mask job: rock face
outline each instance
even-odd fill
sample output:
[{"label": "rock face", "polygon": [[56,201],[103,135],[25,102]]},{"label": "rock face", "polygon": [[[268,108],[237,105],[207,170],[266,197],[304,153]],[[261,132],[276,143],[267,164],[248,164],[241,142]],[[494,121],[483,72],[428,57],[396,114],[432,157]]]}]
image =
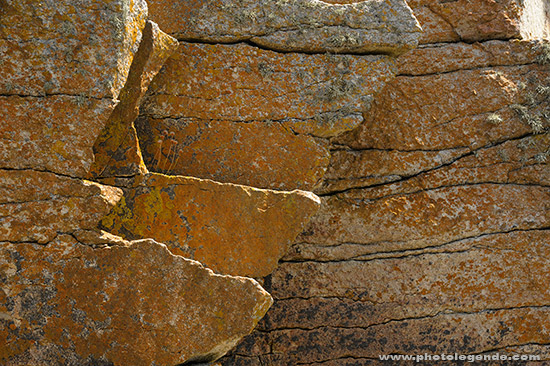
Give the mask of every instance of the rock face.
[{"label": "rock face", "polygon": [[[58,4],[38,3],[32,0],[18,1],[5,0],[0,3],[1,16],[0,21],[0,102],[3,106],[2,123],[0,129],[0,168],[23,169],[31,168],[76,176],[85,176],[94,159],[92,147],[96,138],[116,104],[116,99],[125,81],[145,23],[146,5],[144,1],[131,2],[119,0],[106,1],[101,9],[97,8],[94,1],[82,1],[78,13],[72,4],[64,2]],[[90,134],[75,134],[85,129]]]},{"label": "rock face", "polygon": [[[0,120],[0,271],[0,364],[12,366],[27,365],[170,365],[213,361],[223,355],[254,327],[272,303],[270,295],[253,279],[215,274],[197,262],[174,254],[164,245],[149,239],[129,242],[111,233],[98,230],[99,222],[124,198],[122,189],[114,186],[120,182],[143,181],[146,173],[133,123],[137,117],[141,100],[150,82],[178,43],[147,19],[145,1],[116,0],[102,2],[100,7],[95,1],[64,2],[0,0]],[[255,210],[267,212],[263,220],[276,218],[282,211],[292,223],[273,225],[268,238],[257,238],[256,244],[278,244],[275,262],[302,227],[303,222],[318,205],[318,198],[308,193],[273,193],[271,200],[267,192],[241,186],[241,196],[255,196]],[[166,206],[151,214],[163,216],[177,214],[170,199],[163,196]],[[199,195],[200,189],[217,184],[209,181],[184,192]],[[180,192],[176,184],[168,184],[154,192]],[[234,233],[242,223],[237,216],[231,223]],[[192,208],[193,196],[178,197]],[[189,182],[193,178],[164,178],[168,181]],[[200,208],[211,208],[212,195]],[[151,234],[163,227],[149,228]],[[280,242],[276,240],[282,231],[283,237]]]},{"label": "rock face", "polygon": [[[182,42],[177,53],[171,58],[150,87],[141,116],[136,125],[146,163],[150,169],[171,174],[191,175],[226,182],[276,189],[312,189],[321,178],[327,166],[329,153],[326,139],[355,128],[363,119],[361,113],[369,108],[373,96],[395,73],[394,60],[388,56],[379,56],[283,54],[259,49],[246,44],[224,45],[193,44]],[[172,133],[174,143],[161,141],[163,130]]]},{"label": "rock face", "polygon": [[102,225],[105,230],[129,239],[144,238],[149,237],[166,244],[172,253],[197,260],[217,272],[258,278],[267,276],[276,268],[278,260],[286,253],[290,244],[303,229],[304,223],[317,211],[319,204],[318,198],[313,194],[301,191],[283,192],[263,190],[187,177],[171,177],[153,174],[126,191],[122,201],[102,221]]},{"label": "rock face", "polygon": [[74,365],[92,364],[127,365],[174,365],[190,360],[212,360],[218,358],[234,346],[237,341],[251,330],[271,305],[271,297],[252,279],[217,275],[197,262],[173,255],[166,247],[151,240],[143,240],[103,249],[93,249],[70,236],[62,235],[46,246],[23,243],[0,243],[1,289],[1,312],[0,333],[7,346],[0,347],[0,362],[4,365],[55,364]]},{"label": "rock face", "polygon": [[420,27],[404,0],[381,1],[366,1],[355,4],[339,5],[332,5],[316,0],[285,0],[271,1],[231,0],[216,2],[202,0],[182,1],[152,0],[150,4],[151,17],[164,30],[179,40],[224,43],[247,41],[265,48],[286,52],[375,53],[399,54],[416,46]]},{"label": "rock face", "polygon": [[[410,2],[425,31],[422,41],[425,45],[397,58],[398,76],[377,94],[360,127],[331,139],[331,159],[324,181],[316,188],[322,199],[321,208],[275,271],[264,283],[276,302],[259,326],[261,330],[246,338],[223,365],[383,365],[378,356],[392,354],[461,354],[480,355],[524,353],[548,362],[550,292],[546,246],[550,238],[550,152],[548,40],[511,38],[543,37],[545,27],[532,31],[522,20],[527,15],[547,21],[546,13],[531,13],[534,3],[481,2],[475,10],[465,2]],[[477,43],[455,42],[461,40],[485,42]]]}]

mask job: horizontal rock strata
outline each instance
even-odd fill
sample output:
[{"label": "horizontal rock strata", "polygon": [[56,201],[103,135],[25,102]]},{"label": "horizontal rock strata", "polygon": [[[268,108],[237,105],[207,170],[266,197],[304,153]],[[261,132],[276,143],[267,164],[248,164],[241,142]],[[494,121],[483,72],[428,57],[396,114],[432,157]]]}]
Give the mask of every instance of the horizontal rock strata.
[{"label": "horizontal rock strata", "polygon": [[265,287],[272,292],[276,303],[260,326],[261,330],[246,338],[223,365],[380,365],[379,354],[467,354],[522,353],[539,356],[547,363],[549,339],[548,318],[549,297],[546,244],[550,238],[550,172],[548,165],[550,150],[548,88],[550,84],[546,41],[491,41],[471,44],[461,43],[426,45],[398,58],[399,74],[377,95],[361,127],[331,140],[331,160],[325,180],[318,190],[322,198],[321,208],[284,258],[279,268],[265,280]]},{"label": "horizontal rock strata", "polygon": [[[267,188],[291,190],[296,188],[310,190],[318,183],[326,168],[329,153],[326,139],[352,129],[363,120],[361,113],[369,108],[373,96],[395,73],[394,60],[387,56],[324,55],[284,54],[259,49],[245,44],[225,45],[190,44],[182,42],[177,53],[171,57],[151,85],[140,117],[136,124],[145,161],[150,169],[171,174],[191,175],[226,182]],[[172,136],[163,140],[164,130]]]},{"label": "horizontal rock strata", "polygon": [[152,238],[167,245],[173,253],[197,260],[218,272],[259,278],[270,274],[277,265],[278,260],[284,255],[290,244],[303,229],[305,222],[317,211],[319,204],[318,198],[313,194],[301,191],[283,192],[265,190],[186,177],[171,177],[153,174],[126,191],[123,199],[102,221],[102,227],[106,230],[129,239],[144,238]]},{"label": "horizontal rock strata", "polygon": [[420,28],[410,9],[403,0],[379,1],[366,1],[355,4],[341,5],[332,5],[318,0],[282,0],[272,1],[228,0],[220,2],[211,2],[202,0],[182,1],[150,0],[151,17],[167,32],[180,40],[213,43],[233,43],[241,41],[247,41],[269,49],[288,52],[375,53],[383,53],[398,54],[415,47],[419,36]]}]

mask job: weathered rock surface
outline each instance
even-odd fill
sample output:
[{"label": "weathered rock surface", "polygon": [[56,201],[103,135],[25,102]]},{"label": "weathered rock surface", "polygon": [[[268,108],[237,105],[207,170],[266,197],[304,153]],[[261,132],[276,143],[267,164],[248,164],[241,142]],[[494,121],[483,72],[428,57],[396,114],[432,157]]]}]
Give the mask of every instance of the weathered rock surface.
[{"label": "weathered rock surface", "polygon": [[96,227],[99,220],[111,210],[122,196],[122,191],[118,188],[101,185],[97,183],[59,176],[51,173],[28,170],[17,171],[0,169],[0,241],[49,243],[59,233],[71,233],[80,229],[92,229]]},{"label": "weathered rock surface", "polygon": [[[215,120],[209,121],[177,119],[157,119],[148,117],[136,121],[141,146],[149,169],[170,174],[190,175],[208,179],[274,189],[309,188],[314,187],[323,175],[330,158],[328,142],[308,135],[294,133],[283,123],[275,122],[268,124],[261,122],[235,123]],[[173,140],[178,141],[177,146],[169,141],[160,143],[163,131],[170,131],[174,133]]]},{"label": "weathered rock surface", "polygon": [[322,197],[322,207],[270,277],[263,282],[276,301],[257,332],[245,339],[223,365],[382,365],[379,354],[462,354],[521,353],[542,356],[541,365],[548,361],[550,299],[547,244],[550,238],[550,136],[548,90],[550,79],[546,41],[495,41],[480,43],[438,44],[417,49],[398,58],[399,75],[377,95],[361,127],[331,139],[331,159],[325,181],[317,191]]},{"label": "weathered rock surface", "polygon": [[[328,161],[327,142],[316,138],[329,138],[356,127],[363,119],[361,113],[369,108],[373,96],[395,73],[395,61],[387,56],[281,54],[242,44],[228,45],[213,45],[180,43],[179,51],[171,57],[152,84],[137,125],[142,150],[149,169],[176,174],[189,175],[264,188],[311,190],[323,175]],[[168,142],[158,143],[164,130],[174,134]]]},{"label": "weathered rock surface", "polygon": [[[92,146],[116,104],[116,99],[125,81],[145,23],[146,7],[144,0],[131,2],[119,0],[106,1],[99,9],[93,1],[81,1],[78,11],[74,5],[64,2],[54,5],[45,2],[4,0],[0,4],[0,104],[3,112],[0,127],[0,168],[45,170],[68,175],[84,177],[94,160]],[[76,131],[88,131],[84,135]]]},{"label": "weathered rock surface", "polygon": [[152,79],[158,72],[166,60],[177,49],[177,41],[161,31],[155,23],[148,21],[143,31],[142,40],[133,60],[126,83],[120,95],[120,102],[115,108],[108,121],[94,145],[94,152],[95,160],[90,173],[94,177],[103,177],[142,174],[147,172],[141,153],[135,128],[133,124],[139,114],[139,106]]},{"label": "weathered rock surface", "polygon": [[186,177],[174,177],[152,174],[125,192],[124,197],[111,213],[102,220],[103,229],[128,239],[149,238],[165,243],[173,253],[197,260],[217,272],[260,278],[270,274],[309,218],[318,209],[319,201],[315,195],[304,191],[282,192],[264,190]]},{"label": "weathered rock surface", "polygon": [[247,41],[274,50],[291,52],[371,53],[399,54],[416,46],[420,33],[420,28],[410,9],[403,0],[377,1],[366,1],[355,4],[341,5],[332,5],[318,0],[286,0],[270,1],[230,0],[219,2],[213,2],[202,0],[184,1],[149,0],[151,18],[158,23],[162,29],[180,40],[216,43]]},{"label": "weathered rock surface", "polygon": [[39,2],[32,0],[1,0],[0,8],[0,95],[40,96],[61,94],[79,96],[99,99],[103,98],[116,99],[126,80],[133,57],[139,43],[147,14],[147,5],[144,0],[131,1],[119,0],[107,0],[101,2],[101,7],[96,0],[80,0],[77,5],[67,1],[53,2],[49,1]]},{"label": "weathered rock surface", "polygon": [[[475,5],[467,0],[447,1],[425,0],[409,0],[408,3],[423,29],[422,36],[420,40],[421,44],[464,41],[469,42],[496,39],[512,39],[516,38],[529,39],[537,39],[548,38],[550,29],[550,22],[548,16],[548,6],[546,2],[537,0],[519,2],[512,0],[502,0],[498,1],[488,0],[476,1]],[[329,3],[340,4],[356,3],[361,0],[325,0]]]},{"label": "weathered rock surface", "polygon": [[58,365],[108,364],[113,365],[175,365],[190,360],[214,360],[229,350],[244,335],[248,334],[272,303],[271,297],[252,279],[217,275],[197,262],[171,254],[166,247],[151,240],[143,240],[103,249],[94,249],[78,242],[73,237],[62,235],[46,246],[22,243],[0,243],[1,290],[0,295],[0,337],[4,340],[0,346],[0,363],[7,366],[39,364]]}]

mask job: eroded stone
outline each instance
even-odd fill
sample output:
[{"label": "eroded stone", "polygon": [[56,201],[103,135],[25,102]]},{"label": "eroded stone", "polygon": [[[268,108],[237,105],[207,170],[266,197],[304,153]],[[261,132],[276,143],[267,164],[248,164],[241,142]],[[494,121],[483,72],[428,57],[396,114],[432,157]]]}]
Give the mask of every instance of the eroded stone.
[{"label": "eroded stone", "polygon": [[173,253],[197,260],[217,272],[255,277],[262,277],[271,273],[294,239],[302,230],[305,223],[318,208],[319,202],[315,195],[304,191],[282,192],[265,190],[186,177],[151,174],[133,188],[127,190],[123,198],[110,214],[101,221],[104,229],[128,239],[143,238],[152,238],[167,245]]},{"label": "eroded stone", "polygon": [[273,1],[265,0],[257,1],[231,0],[220,2],[211,2],[202,0],[179,1],[153,0],[149,2],[151,17],[166,31],[180,40],[215,42],[235,42],[247,40],[273,50],[298,52],[365,53],[385,53],[398,54],[415,47],[420,34],[420,28],[410,9],[403,0],[380,1],[366,1],[355,4],[341,5],[332,5],[318,0],[283,0]]},{"label": "eroded stone", "polygon": [[[211,178],[219,181],[288,190],[297,188],[311,190],[323,175],[329,153],[325,142],[314,138],[329,138],[356,127],[363,119],[361,113],[369,108],[373,96],[395,73],[394,60],[387,56],[281,54],[241,44],[229,45],[212,45],[180,43],[179,51],[170,59],[151,85],[138,125],[141,147],[151,170]],[[164,142],[161,156],[159,149],[162,130],[173,133],[178,145],[173,147],[171,142]],[[174,153],[181,150],[179,159]],[[251,146],[260,146],[256,152]],[[157,164],[162,159],[166,164]]]},{"label": "eroded stone", "polygon": [[59,176],[51,173],[28,170],[17,171],[0,169],[0,241],[8,241],[13,242],[28,241],[42,243],[47,243],[54,239],[59,233],[71,233],[80,229],[92,229],[96,227],[98,222],[111,210],[122,196],[122,191],[118,188],[101,185],[97,183]]},{"label": "eroded stone", "polygon": [[147,14],[147,5],[144,0],[129,1],[125,0],[108,0],[99,2],[95,0],[79,0],[77,4],[67,1],[1,0],[0,6],[0,95],[13,95],[40,96],[52,94],[62,94],[96,98],[116,99],[126,80],[133,57],[137,49]]},{"label": "eroded stone", "polygon": [[144,29],[141,43],[131,66],[128,78],[120,96],[120,103],[116,106],[107,123],[94,145],[95,160],[90,172],[93,177],[103,177],[145,174],[147,170],[142,158],[137,136],[133,123],[138,116],[140,103],[152,79],[158,72],[166,60],[177,49],[177,41],[161,31],[155,23],[148,21]]},{"label": "eroded stone", "polygon": [[135,365],[175,365],[191,360],[215,360],[232,348],[241,337],[249,333],[272,303],[271,297],[252,279],[217,275],[197,262],[173,255],[165,246],[148,239],[102,249],[93,249],[76,241],[71,237],[62,235],[54,242],[45,246],[21,243],[1,243],[0,248],[1,287],[0,296],[0,337],[5,340],[0,349],[0,362],[5,365],[53,364],[76,365],[88,364]]}]

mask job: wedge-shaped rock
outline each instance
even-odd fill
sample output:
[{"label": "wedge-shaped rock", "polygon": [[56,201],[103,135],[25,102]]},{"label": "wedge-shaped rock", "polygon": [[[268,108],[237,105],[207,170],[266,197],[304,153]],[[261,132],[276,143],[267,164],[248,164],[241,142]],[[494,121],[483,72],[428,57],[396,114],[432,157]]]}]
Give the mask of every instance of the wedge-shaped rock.
[{"label": "wedge-shaped rock", "polygon": [[302,230],[305,223],[318,208],[320,200],[314,195],[304,191],[278,192],[185,177],[172,177],[154,174],[147,177],[133,188],[126,191],[124,197],[108,216],[101,221],[104,229],[128,239],[149,238],[165,243],[174,254],[180,254],[199,261],[217,272],[242,275],[259,278],[267,275],[272,272],[292,241]]},{"label": "wedge-shaped rock", "polygon": [[96,227],[98,222],[110,211],[122,196],[120,189],[78,179],[73,179],[49,173],[29,170],[25,171],[0,170],[0,241],[8,241],[12,242],[27,241],[42,243],[50,242],[59,233],[71,233],[79,229],[91,229]]},{"label": "wedge-shaped rock", "polygon": [[57,365],[105,364],[119,366],[174,365],[189,361],[210,361],[220,357],[236,344],[239,339],[250,332],[272,303],[271,297],[252,279],[217,275],[197,262],[173,255],[165,246],[148,239],[103,249],[95,249],[75,241],[71,236],[60,236],[55,242],[45,246],[21,243],[0,243],[0,338],[4,340],[0,346],[0,364],[12,366],[40,364]]},{"label": "wedge-shaped rock", "polygon": [[107,0],[101,2],[101,7],[96,0],[80,0],[77,5],[70,1],[42,2],[31,0],[1,0],[0,8],[0,94],[31,95],[61,94],[78,95],[96,98],[116,98],[124,84],[135,52],[138,46],[147,13],[147,5],[144,0]]},{"label": "wedge-shaped rock", "polygon": [[116,104],[119,93],[128,75],[131,63],[139,42],[146,15],[146,3],[142,0],[107,0],[98,8],[96,1],[86,0],[79,2],[78,7],[68,2],[47,2],[3,0],[0,4],[0,104],[3,113],[0,119],[0,168],[48,170],[60,174],[85,177],[94,159],[92,146]]},{"label": "wedge-shaped rock", "polygon": [[[379,56],[281,54],[241,44],[231,45],[212,45],[180,43],[179,51],[170,59],[152,83],[137,126],[144,158],[150,170],[209,178],[219,181],[257,186],[264,188],[311,190],[324,173],[329,153],[326,143],[313,137],[329,138],[354,128],[363,120],[362,112],[368,110],[374,94],[395,75],[395,61],[389,56]],[[160,144],[161,132],[165,130],[175,134],[177,146],[167,141]]]},{"label": "wedge-shaped rock", "polygon": [[143,31],[142,39],[138,50],[135,55],[126,83],[120,95],[120,102],[115,108],[103,130],[94,145],[95,162],[91,169],[91,175],[95,177],[122,176],[127,175],[142,174],[147,171],[142,158],[136,133],[133,123],[138,116],[140,103],[152,79],[158,72],[166,60],[176,49],[178,44],[176,40],[162,32],[155,23],[148,21]]},{"label": "wedge-shaped rock", "polygon": [[398,54],[415,47],[420,34],[420,28],[411,10],[403,0],[379,1],[366,1],[355,4],[341,5],[332,5],[318,0],[262,0],[258,1],[246,0],[229,0],[217,2],[202,0],[185,1],[151,0],[149,4],[152,19],[158,23],[161,28],[180,40],[197,40],[209,42],[234,42],[247,40],[267,48],[280,51],[304,52],[359,53],[383,53]]}]

